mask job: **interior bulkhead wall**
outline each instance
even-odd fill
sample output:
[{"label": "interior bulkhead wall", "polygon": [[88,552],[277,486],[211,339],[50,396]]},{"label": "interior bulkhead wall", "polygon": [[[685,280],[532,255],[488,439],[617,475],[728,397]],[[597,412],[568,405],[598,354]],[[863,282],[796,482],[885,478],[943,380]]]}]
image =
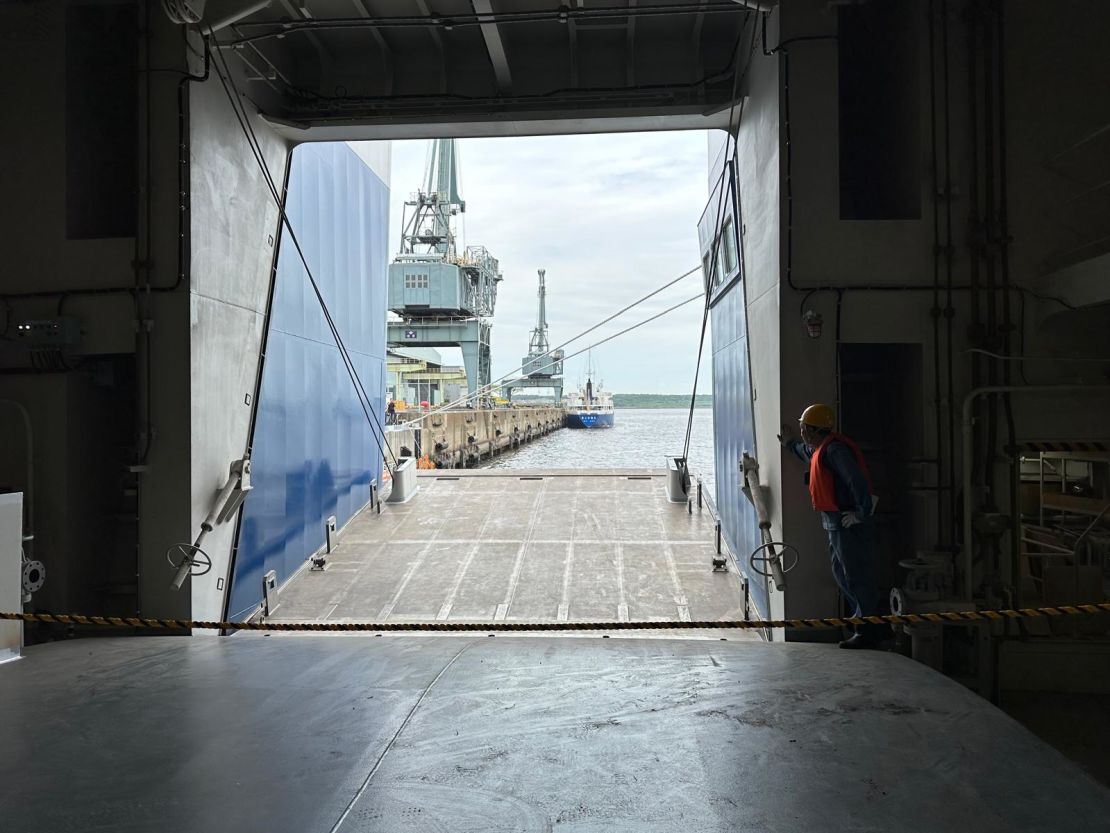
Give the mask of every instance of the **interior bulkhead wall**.
[{"label": "interior bulkhead wall", "polygon": [[[7,439],[0,469],[4,489],[24,492],[24,554],[46,565],[45,582],[27,609],[100,612],[113,615],[188,615],[188,597],[172,600],[159,589],[168,585],[164,553],[169,542],[188,537],[189,390],[188,287],[180,278],[181,126],[177,91],[182,75],[147,68],[185,68],[181,33],[160,15],[146,22],[143,5],[133,3],[58,3],[0,5],[0,91],[13,127],[6,137],[7,172],[0,182],[5,265],[0,283],[3,337],[0,343],[0,423]],[[28,628],[28,640],[59,635],[63,628]]]},{"label": "interior bulkhead wall", "polygon": [[[726,493],[738,476],[737,455],[751,441],[773,496],[774,536],[798,547],[804,556],[788,577],[786,594],[770,592],[768,612],[792,618],[837,613],[838,593],[830,574],[825,536],[810,504],[801,463],[779,453],[775,436],[783,422],[792,428],[805,405],[821,401],[836,407],[842,428],[865,448],[880,499],[877,517],[883,594],[904,579],[897,562],[938,552],[952,567],[949,601],[1006,606],[1030,590],[1020,542],[1018,495],[1036,488],[1020,455],[1040,441],[1104,442],[1106,330],[1105,261],[1110,208],[1097,186],[1104,169],[1107,112],[1085,62],[1107,59],[1095,42],[1108,28],[1108,9],[1068,3],[1068,22],[1034,3],[901,2],[841,5],[799,0],[782,5],[757,35],[736,142],[727,147],[735,169],[735,196],[721,216],[737,211],[738,273],[712,274],[718,479],[722,504],[744,500]],[[752,532],[746,506],[725,528],[743,561]],[[744,391],[743,356],[733,347],[746,339],[749,347],[750,390]],[[1057,387],[1052,390],[983,392],[991,387]],[[721,170],[720,161],[710,171],[711,186]],[[1066,33],[1089,32],[1073,43]],[[749,430],[744,395],[753,411]],[[703,254],[712,250],[703,231]]]},{"label": "interior bulkhead wall", "polygon": [[[29,609],[218,620],[226,611],[236,519],[217,524],[201,545],[212,566],[176,591],[167,554],[180,562],[179,544],[194,543],[234,463],[251,452],[252,424],[267,425],[266,415],[297,410],[284,424],[285,444],[302,455],[281,494],[267,492],[269,466],[257,470],[256,512],[283,512],[295,520],[308,555],[328,515],[344,515],[343,501],[362,504],[381,461],[377,449],[322,447],[345,442],[343,432],[321,429],[351,415],[350,381],[339,376],[305,294],[283,308],[304,309],[302,322],[278,318],[270,372],[320,386],[318,391],[285,386],[260,397],[261,358],[283,235],[271,184],[285,200],[292,144],[256,114],[242,65],[206,49],[200,37],[171,22],[156,3],[6,4],[0,10],[4,35],[2,92],[21,128],[11,134],[10,154],[21,161],[0,184],[4,214],[6,267],[1,288],[5,335],[0,363],[0,424],[11,439],[0,458],[3,485],[25,493],[26,554],[46,564],[46,581]],[[385,258],[389,157],[362,156],[342,143],[327,149],[306,146],[301,167],[316,167],[300,201],[345,199],[324,227],[302,234],[307,253],[333,309],[351,317],[339,323],[379,411],[384,341],[380,326],[355,324],[384,320],[384,277],[364,271]],[[286,343],[299,334],[321,355],[296,357]],[[346,461],[331,467],[332,485],[319,472],[329,453]],[[29,640],[58,636],[45,627],[27,630]],[[261,582],[252,575],[250,596],[261,599]],[[305,431],[315,427],[318,444],[306,446]],[[342,263],[363,265],[337,279]],[[292,293],[310,289],[290,279]]]}]

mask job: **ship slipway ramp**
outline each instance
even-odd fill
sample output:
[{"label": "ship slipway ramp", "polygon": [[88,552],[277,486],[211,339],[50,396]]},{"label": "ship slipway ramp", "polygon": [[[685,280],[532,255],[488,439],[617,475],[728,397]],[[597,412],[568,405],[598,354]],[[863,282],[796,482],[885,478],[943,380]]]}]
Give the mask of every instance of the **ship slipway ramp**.
[{"label": "ship slipway ramp", "polygon": [[841,651],[826,645],[700,640],[588,637],[251,635],[228,639],[155,637],[83,640],[37,646],[2,671],[0,711],[6,726],[0,754],[0,817],[11,831],[254,831],[638,831],[1030,831],[1107,829],[1110,793],[995,707],[926,667],[890,653]]}]

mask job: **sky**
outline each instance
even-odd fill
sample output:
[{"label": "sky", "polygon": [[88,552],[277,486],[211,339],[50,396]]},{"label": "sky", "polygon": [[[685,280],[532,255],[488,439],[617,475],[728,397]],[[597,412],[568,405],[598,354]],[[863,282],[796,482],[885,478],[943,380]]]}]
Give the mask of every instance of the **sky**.
[{"label": "sky", "polygon": [[[461,195],[467,207],[457,230],[459,249],[467,245],[484,245],[499,261],[504,278],[499,287],[491,339],[494,379],[519,369],[537,316],[537,268],[546,268],[548,326],[552,348],[563,343],[621,308],[700,264],[696,225],[707,200],[707,137],[703,131],[458,140]],[[608,390],[619,393],[691,393],[701,325],[701,299],[593,350],[592,361]],[[399,249],[403,204],[422,183],[430,141],[396,141],[392,146],[390,257]],[[702,287],[699,272],[565,348],[568,355],[696,294]],[[568,389],[576,386],[583,377],[587,354],[568,360],[564,375]],[[711,392],[708,332],[698,392]],[[443,348],[444,362],[462,364],[458,349]]]}]

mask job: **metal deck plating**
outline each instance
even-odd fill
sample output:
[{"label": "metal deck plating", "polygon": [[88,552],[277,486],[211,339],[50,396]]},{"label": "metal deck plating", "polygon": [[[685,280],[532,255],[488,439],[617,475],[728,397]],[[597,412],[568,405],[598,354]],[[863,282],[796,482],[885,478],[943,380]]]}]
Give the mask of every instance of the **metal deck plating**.
[{"label": "metal deck plating", "polygon": [[744,618],[744,591],[737,572],[713,573],[714,523],[708,511],[688,513],[685,505],[667,503],[662,473],[648,470],[487,470],[421,472],[419,495],[407,504],[386,504],[382,515],[363,511],[344,530],[324,572],[301,572],[281,593],[281,603],[269,621],[623,621],[721,620]]},{"label": "metal deck plating", "polygon": [[1102,829],[1110,813],[1110,793],[987,702],[925,667],[891,654],[840,651],[830,646],[727,641],[490,637],[357,637],[241,635],[229,638],[88,639],[37,647],[1,672],[0,817],[9,831],[110,831],[125,833],[265,830],[274,833],[401,831],[758,831],[1007,832]]}]

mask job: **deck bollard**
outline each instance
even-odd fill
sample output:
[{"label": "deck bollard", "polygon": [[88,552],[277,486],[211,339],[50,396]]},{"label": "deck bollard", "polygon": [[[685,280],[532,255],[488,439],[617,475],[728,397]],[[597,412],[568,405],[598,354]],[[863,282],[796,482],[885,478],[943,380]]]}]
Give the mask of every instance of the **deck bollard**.
[{"label": "deck bollard", "polygon": [[677,456],[667,456],[666,496],[669,502],[687,502],[688,498],[685,480],[687,473],[685,457]]},{"label": "deck bollard", "polygon": [[414,458],[402,458],[393,471],[393,488],[386,502],[393,503],[405,503],[415,495],[419,488]]}]

